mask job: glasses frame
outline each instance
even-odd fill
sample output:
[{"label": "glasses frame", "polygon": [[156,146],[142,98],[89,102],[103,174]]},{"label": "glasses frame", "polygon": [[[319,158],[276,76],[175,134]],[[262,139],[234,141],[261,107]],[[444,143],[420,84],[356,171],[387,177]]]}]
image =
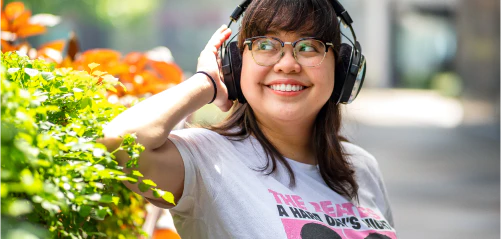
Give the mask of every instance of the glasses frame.
[{"label": "glasses frame", "polygon": [[[323,41],[315,37],[307,37],[301,38],[293,42],[285,42],[279,39],[279,38],[268,36],[255,36],[257,37],[246,38],[244,41],[244,47],[246,44],[248,48],[251,52],[252,57],[255,63],[261,66],[270,66],[274,65],[280,61],[283,57],[285,55],[284,52],[284,48],[286,44],[288,44],[292,46],[293,50],[293,55],[297,63],[305,67],[315,67],[320,65],[324,61],[326,53],[327,53],[330,47],[333,47],[333,43],[329,42]],[[255,40],[258,39],[264,39],[262,38],[267,38],[277,40],[281,45],[281,49],[280,56],[277,61],[271,64],[267,65],[262,64],[258,63],[254,57],[252,49],[252,45]],[[322,60],[317,65],[311,66],[306,66],[301,64],[298,59],[297,56],[295,47],[298,42],[305,40],[309,40],[311,39],[316,40],[324,44],[325,50]]]}]

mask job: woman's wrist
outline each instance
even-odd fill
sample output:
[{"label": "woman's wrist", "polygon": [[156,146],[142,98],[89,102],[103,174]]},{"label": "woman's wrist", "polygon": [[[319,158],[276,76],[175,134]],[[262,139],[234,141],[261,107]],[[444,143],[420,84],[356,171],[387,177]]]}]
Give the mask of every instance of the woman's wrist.
[{"label": "woman's wrist", "polygon": [[214,89],[213,84],[210,79],[209,77],[204,74],[200,73],[196,73],[189,79],[192,80],[194,81],[192,82],[196,85],[197,89],[199,87],[203,99],[199,99],[205,103],[206,104],[210,102],[213,97],[214,93]]},{"label": "woman's wrist", "polygon": [[210,80],[210,82],[212,85],[213,91],[214,91],[212,99],[210,100],[208,104],[209,104],[213,103],[217,96],[217,88],[216,79],[209,74],[208,72],[204,71],[197,71],[196,74],[201,74],[207,77],[208,80]]}]

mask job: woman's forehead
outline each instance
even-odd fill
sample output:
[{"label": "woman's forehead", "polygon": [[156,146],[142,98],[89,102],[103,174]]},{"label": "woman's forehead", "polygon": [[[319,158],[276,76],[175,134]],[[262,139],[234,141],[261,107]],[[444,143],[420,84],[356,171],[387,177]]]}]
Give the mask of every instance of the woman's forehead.
[{"label": "woman's forehead", "polygon": [[253,32],[261,35],[268,34],[278,34],[276,33],[292,34],[304,36],[316,36],[318,32],[317,25],[313,21],[313,19],[304,19],[300,21],[297,19],[291,18],[275,17],[267,23],[263,22],[255,22],[249,27],[255,28]]},{"label": "woman's forehead", "polygon": [[312,37],[313,35],[313,34],[305,32],[299,31],[291,31],[275,30],[271,30],[265,33],[266,36],[272,36],[280,38],[295,38]]}]

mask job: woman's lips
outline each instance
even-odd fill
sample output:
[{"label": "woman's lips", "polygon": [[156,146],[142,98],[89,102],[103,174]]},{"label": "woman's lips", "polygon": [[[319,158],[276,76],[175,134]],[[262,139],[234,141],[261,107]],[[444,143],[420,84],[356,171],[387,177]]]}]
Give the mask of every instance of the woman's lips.
[{"label": "woman's lips", "polygon": [[299,86],[301,85],[280,84],[276,84],[274,85],[270,85],[266,87],[273,92],[275,94],[283,96],[296,96],[300,94],[305,91],[309,87]]}]

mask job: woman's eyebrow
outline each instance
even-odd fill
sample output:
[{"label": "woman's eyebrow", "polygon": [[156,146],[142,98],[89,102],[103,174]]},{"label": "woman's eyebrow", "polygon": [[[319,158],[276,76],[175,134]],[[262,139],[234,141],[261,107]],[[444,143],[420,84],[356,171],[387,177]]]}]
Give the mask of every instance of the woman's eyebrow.
[{"label": "woman's eyebrow", "polygon": [[316,35],[311,32],[302,32],[298,35],[301,37],[316,37],[314,36]]}]

